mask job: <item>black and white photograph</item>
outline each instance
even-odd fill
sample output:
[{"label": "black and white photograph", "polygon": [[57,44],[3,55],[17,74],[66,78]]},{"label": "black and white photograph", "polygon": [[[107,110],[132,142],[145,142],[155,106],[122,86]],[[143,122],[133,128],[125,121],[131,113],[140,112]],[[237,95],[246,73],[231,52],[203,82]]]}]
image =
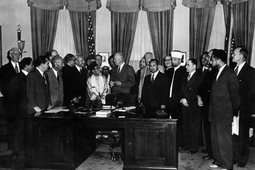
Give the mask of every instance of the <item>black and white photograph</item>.
[{"label": "black and white photograph", "polygon": [[255,0],[1,0],[0,7],[0,170],[255,170]]}]

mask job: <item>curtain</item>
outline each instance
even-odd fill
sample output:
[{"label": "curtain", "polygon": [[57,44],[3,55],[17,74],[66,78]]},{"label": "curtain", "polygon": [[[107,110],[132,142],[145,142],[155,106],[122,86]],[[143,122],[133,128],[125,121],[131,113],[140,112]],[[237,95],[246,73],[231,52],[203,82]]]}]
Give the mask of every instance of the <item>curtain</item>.
[{"label": "curtain", "polygon": [[60,56],[63,57],[68,53],[76,54],[72,29],[69,13],[69,11],[64,9],[59,11],[59,16],[56,33],[56,37],[54,43],[53,49],[57,50]]},{"label": "curtain", "polygon": [[112,40],[112,52],[113,54],[117,52],[122,52],[125,58],[125,62],[128,63],[130,59],[132,49],[134,40],[135,32],[137,24],[138,16],[138,12],[122,13],[115,12],[111,12],[111,31],[112,37],[111,42]]},{"label": "curtain", "polygon": [[172,7],[172,9],[164,11],[156,12],[147,12],[149,26],[153,49],[155,57],[162,65],[162,59],[167,55],[169,55],[172,50],[173,42],[173,20],[174,10]]},{"label": "curtain", "polygon": [[136,32],[135,34],[133,47],[129,63],[135,70],[138,70],[139,68],[139,62],[146,52],[153,52],[152,43],[149,28],[147,16],[147,12],[145,11],[140,11],[138,15],[138,18]]},{"label": "curtain", "polygon": [[254,38],[255,22],[255,1],[253,0],[249,0],[249,5],[248,3],[249,9],[249,15],[248,13],[249,20],[248,33],[248,37],[247,48],[249,52],[248,61],[247,59],[248,63],[251,63],[251,59],[253,55],[252,56],[252,51],[254,46],[253,45]]},{"label": "curtain", "polygon": [[[208,49],[208,47],[212,30],[212,28],[215,12],[215,5],[214,7],[202,8],[190,8],[190,58],[194,58],[198,60],[199,61],[200,56],[204,51]],[[198,67],[200,63],[199,62]]]},{"label": "curtain", "polygon": [[[89,54],[88,45],[88,22],[89,12],[83,12],[73,11],[69,11],[72,27],[72,28],[74,39],[75,46],[77,55],[82,56],[83,56],[85,60],[87,58]],[[96,11],[90,11],[92,19],[94,34],[95,32],[96,15]]]},{"label": "curtain", "polygon": [[48,51],[53,48],[54,40],[55,38],[59,12],[58,10],[47,10],[36,8],[32,6],[30,6],[31,29],[32,35],[32,46],[33,58],[37,58],[38,56],[43,55]]}]

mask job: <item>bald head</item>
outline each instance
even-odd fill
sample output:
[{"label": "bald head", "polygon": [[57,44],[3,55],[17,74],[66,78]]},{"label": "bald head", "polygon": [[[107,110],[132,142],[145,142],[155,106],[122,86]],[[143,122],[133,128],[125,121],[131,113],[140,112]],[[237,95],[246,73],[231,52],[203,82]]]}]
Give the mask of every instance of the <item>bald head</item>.
[{"label": "bald head", "polygon": [[9,56],[11,61],[15,62],[19,62],[20,54],[20,52],[18,48],[14,47],[10,49],[9,52]]},{"label": "bald head", "polygon": [[122,53],[118,52],[119,53],[115,53],[114,58],[115,65],[119,66],[120,65],[124,62],[124,58]]}]

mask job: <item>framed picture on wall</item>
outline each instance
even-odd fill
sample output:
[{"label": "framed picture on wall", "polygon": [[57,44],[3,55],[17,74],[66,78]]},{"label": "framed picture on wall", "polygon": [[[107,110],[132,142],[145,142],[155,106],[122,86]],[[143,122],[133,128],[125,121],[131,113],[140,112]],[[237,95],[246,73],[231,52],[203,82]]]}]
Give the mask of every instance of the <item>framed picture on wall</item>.
[{"label": "framed picture on wall", "polygon": [[182,53],[182,57],[181,64],[182,66],[186,66],[185,65],[188,59],[187,56],[187,52],[180,52]]},{"label": "framed picture on wall", "polygon": [[108,52],[99,52],[98,54],[102,56],[102,66],[106,65],[109,66],[108,62],[109,54]]}]

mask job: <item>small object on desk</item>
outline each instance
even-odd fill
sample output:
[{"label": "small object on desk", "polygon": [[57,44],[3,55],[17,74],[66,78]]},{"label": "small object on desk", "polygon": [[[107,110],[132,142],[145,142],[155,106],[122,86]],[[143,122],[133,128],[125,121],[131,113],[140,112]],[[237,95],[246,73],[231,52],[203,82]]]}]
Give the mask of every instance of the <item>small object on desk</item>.
[{"label": "small object on desk", "polygon": [[65,112],[69,111],[70,110],[64,107],[55,107],[50,109],[44,112],[47,113],[52,113]]},{"label": "small object on desk", "polygon": [[96,111],[96,113],[95,117],[108,117],[111,112],[110,108],[109,110],[104,109],[106,110],[102,110]]}]

